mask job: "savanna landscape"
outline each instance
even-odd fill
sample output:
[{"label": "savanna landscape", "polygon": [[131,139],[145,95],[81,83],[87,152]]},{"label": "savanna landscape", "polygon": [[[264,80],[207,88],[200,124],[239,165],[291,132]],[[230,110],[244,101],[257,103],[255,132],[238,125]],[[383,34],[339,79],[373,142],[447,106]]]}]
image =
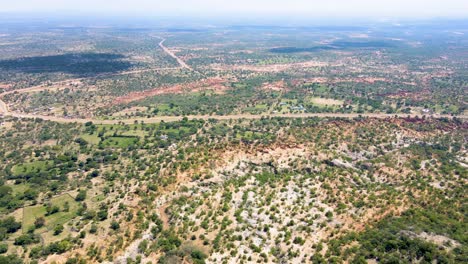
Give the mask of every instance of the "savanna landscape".
[{"label": "savanna landscape", "polygon": [[0,26],[0,264],[41,263],[73,264],[98,263],[466,263],[468,259],[467,197],[466,193],[468,160],[467,150],[468,24],[465,20],[399,24],[377,23],[349,26],[257,26],[253,25],[183,26],[154,25],[143,27],[118,25],[102,27],[47,23],[28,24],[4,20]]}]

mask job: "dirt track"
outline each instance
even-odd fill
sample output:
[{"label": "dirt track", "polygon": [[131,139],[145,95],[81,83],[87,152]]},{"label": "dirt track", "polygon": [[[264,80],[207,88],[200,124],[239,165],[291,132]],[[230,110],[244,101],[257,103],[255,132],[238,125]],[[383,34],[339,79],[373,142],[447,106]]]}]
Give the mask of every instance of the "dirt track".
[{"label": "dirt track", "polygon": [[190,70],[194,70],[188,65],[181,59],[166,47],[162,44],[166,41],[166,39],[162,39],[159,44],[159,45],[166,53],[177,61],[181,67]]},{"label": "dirt track", "polygon": [[3,101],[2,101],[0,97],[0,114],[8,114],[9,112],[9,110],[7,104]]},{"label": "dirt track", "polygon": [[[303,113],[299,114],[280,114],[258,115],[241,114],[235,115],[227,115],[223,116],[217,115],[195,115],[187,116],[188,119],[200,119],[207,120],[212,119],[219,120],[242,119],[260,119],[265,117],[302,118],[314,117],[325,118],[349,118],[349,119],[361,117],[383,119],[397,117],[404,118],[409,117],[411,118],[422,117],[421,115],[395,114],[377,114],[371,113],[363,114],[345,113],[347,114],[339,113]],[[127,124],[132,124],[136,122],[153,123],[158,123],[162,121],[167,122],[181,121],[184,116],[162,116],[147,118],[135,118],[116,120],[86,119],[61,117],[38,115],[16,113],[12,112],[8,112],[5,116],[10,116],[20,118],[38,118],[46,120],[64,123],[81,123],[92,122],[96,124],[118,124],[122,123]],[[435,115],[430,118],[453,118],[453,116],[447,115]],[[455,117],[462,119],[468,119],[466,115],[457,116]]]}]

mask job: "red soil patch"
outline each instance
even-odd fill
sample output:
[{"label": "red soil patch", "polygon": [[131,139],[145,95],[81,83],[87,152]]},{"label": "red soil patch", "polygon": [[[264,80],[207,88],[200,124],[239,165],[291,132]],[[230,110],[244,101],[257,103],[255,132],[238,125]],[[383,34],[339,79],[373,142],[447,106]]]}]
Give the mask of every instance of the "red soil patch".
[{"label": "red soil patch", "polygon": [[283,81],[272,82],[274,83],[269,83],[267,82],[262,84],[261,89],[267,91],[286,91],[289,89],[286,87],[286,83],[282,80]]},{"label": "red soil patch", "polygon": [[0,83],[0,89],[5,89],[6,90],[12,88],[12,85],[10,84]]},{"label": "red soil patch", "polygon": [[[393,81],[386,78],[368,77],[343,78],[336,78],[318,77],[314,77],[316,78],[311,78],[307,79],[294,81],[293,84],[308,83],[338,83],[345,82],[364,83],[373,84],[376,82],[393,82]],[[416,85],[416,83],[410,82],[398,82],[400,83],[410,85]]]},{"label": "red soil patch", "polygon": [[225,92],[229,88],[224,85],[225,80],[221,78],[209,78],[203,80],[184,84],[180,84],[169,86],[165,86],[152,89],[140,92],[133,92],[115,99],[112,104],[114,105],[119,104],[123,104],[141,100],[149,97],[164,94],[180,94],[185,93],[205,91],[209,90],[221,94]]}]

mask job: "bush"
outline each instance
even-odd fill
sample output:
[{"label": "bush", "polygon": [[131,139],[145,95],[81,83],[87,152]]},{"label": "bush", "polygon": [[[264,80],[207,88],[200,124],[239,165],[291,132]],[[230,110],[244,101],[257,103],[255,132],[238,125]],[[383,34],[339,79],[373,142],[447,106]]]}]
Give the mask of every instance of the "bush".
[{"label": "bush", "polygon": [[0,244],[0,254],[3,254],[7,252],[8,250],[8,245],[6,244]]},{"label": "bush", "polygon": [[295,237],[293,241],[294,245],[295,244],[303,245],[305,242],[305,240],[303,238],[299,237]]},{"label": "bush", "polygon": [[54,235],[58,235],[63,232],[64,228],[63,225],[57,225],[54,229]]},{"label": "bush", "polygon": [[60,208],[59,207],[54,205],[54,206],[50,204],[47,204],[46,207],[46,215],[51,215],[56,213],[60,211]]},{"label": "bush", "polygon": [[108,215],[107,209],[103,209],[105,210],[100,210],[97,214],[97,216],[98,220],[103,221],[107,219]]},{"label": "bush", "polygon": [[112,228],[110,229],[117,230],[121,227],[120,226],[119,223],[117,221],[113,220],[111,223],[110,227]]},{"label": "bush", "polygon": [[0,228],[4,228],[7,232],[8,233],[14,233],[21,228],[21,223],[17,222],[16,221],[14,217],[8,217],[0,221]]},{"label": "bush", "polygon": [[191,252],[191,257],[194,263],[198,264],[205,263],[204,258],[205,260],[207,258],[206,254],[205,254],[199,250],[195,250]]},{"label": "bush", "polygon": [[35,227],[38,228],[43,227],[45,224],[45,218],[43,217],[39,217],[38,219],[37,217],[34,223]]},{"label": "bush", "polygon": [[39,242],[39,238],[33,234],[27,233],[29,234],[24,234],[15,239],[15,240],[14,244],[17,245],[25,246],[26,245],[37,243]]},{"label": "bush", "polygon": [[23,260],[18,257],[19,256],[13,255],[10,255],[6,256],[0,256],[0,264],[23,264]]},{"label": "bush", "polygon": [[56,253],[59,254],[63,253],[71,249],[72,247],[72,242],[67,239],[64,239],[64,240],[52,243],[46,247],[45,252],[43,252],[47,255]]},{"label": "bush", "polygon": [[182,242],[177,236],[174,231],[170,230],[166,231],[163,231],[161,237],[157,240],[157,245],[162,251],[167,252],[176,249],[180,246]]},{"label": "bush", "polygon": [[80,190],[76,197],[75,196],[75,201],[84,201],[86,198],[86,194],[87,196],[86,190]]}]

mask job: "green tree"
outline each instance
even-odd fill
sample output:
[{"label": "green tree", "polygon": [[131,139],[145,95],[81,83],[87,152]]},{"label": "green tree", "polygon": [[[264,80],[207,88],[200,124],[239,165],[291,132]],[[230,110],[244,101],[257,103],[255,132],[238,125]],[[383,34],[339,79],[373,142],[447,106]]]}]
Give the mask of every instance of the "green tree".
[{"label": "green tree", "polygon": [[63,232],[64,228],[63,225],[57,225],[54,229],[54,234],[55,236],[58,235]]},{"label": "green tree", "polygon": [[87,196],[86,190],[80,190],[75,198],[76,201],[84,201],[86,198],[86,194]]}]

